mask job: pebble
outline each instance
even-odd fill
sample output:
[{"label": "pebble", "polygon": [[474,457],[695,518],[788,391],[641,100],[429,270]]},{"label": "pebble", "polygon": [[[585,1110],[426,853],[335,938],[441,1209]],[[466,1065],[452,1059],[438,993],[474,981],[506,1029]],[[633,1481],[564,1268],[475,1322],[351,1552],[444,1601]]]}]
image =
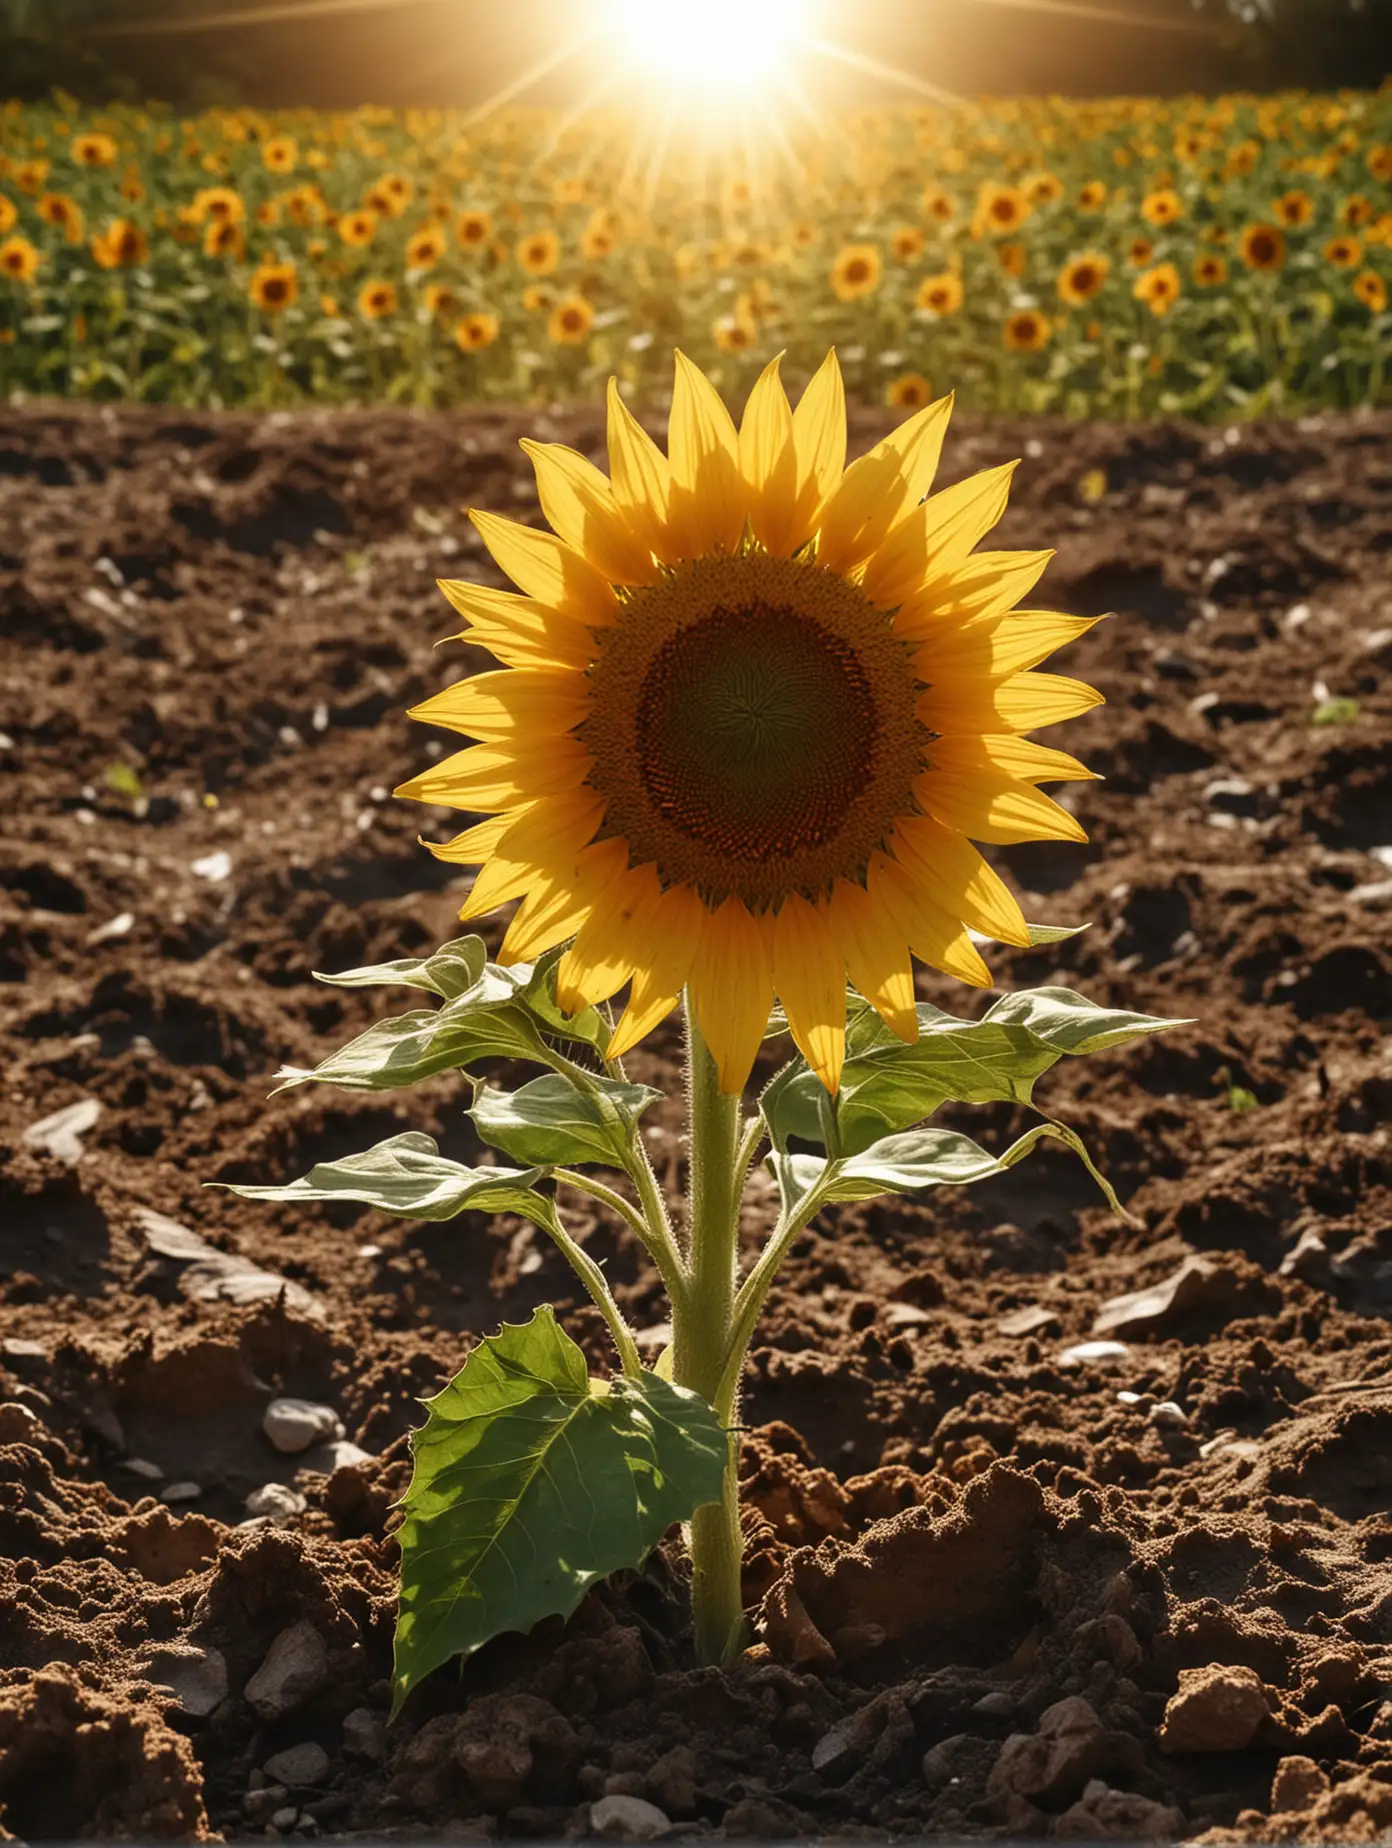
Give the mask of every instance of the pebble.
[{"label": "pebble", "polygon": [[1185,1314],[1199,1308],[1218,1309],[1234,1300],[1233,1275],[1221,1261],[1209,1255],[1198,1254],[1185,1261],[1169,1278],[1148,1288],[1115,1297],[1104,1303],[1093,1320],[1092,1333],[1100,1337],[1155,1332],[1168,1318]]},{"label": "pebble", "polygon": [[195,1501],[201,1497],[204,1492],[202,1486],[192,1481],[183,1480],[168,1484],[161,1492],[159,1498],[165,1504],[175,1504]]},{"label": "pebble", "polygon": [[244,1692],[246,1700],[263,1721],[273,1721],[298,1707],[320,1690],[328,1679],[328,1654],[324,1640],[310,1623],[301,1620],[278,1635],[260,1666],[247,1683]]},{"label": "pebble", "polygon": [[1067,1368],[1092,1365],[1107,1365],[1126,1361],[1131,1354],[1127,1344],[1118,1341],[1092,1340],[1069,1346],[1061,1351],[1057,1357],[1059,1366]]},{"label": "pebble", "polygon": [[1154,1425],[1170,1428],[1180,1428],[1188,1424],[1188,1414],[1176,1401],[1162,1401],[1151,1407],[1148,1416],[1148,1422]]},{"label": "pebble", "polygon": [[670,1833],[673,1825],[666,1813],[655,1805],[637,1796],[615,1794],[603,1797],[591,1804],[589,1814],[591,1833],[605,1839],[624,1841],[642,1841],[658,1839]]},{"label": "pebble", "polygon": [[304,1495],[283,1484],[269,1482],[249,1493],[244,1504],[248,1516],[260,1519],[272,1525],[282,1525],[306,1511],[307,1501]]},{"label": "pebble", "polygon": [[37,1415],[31,1408],[16,1401],[8,1401],[0,1404],[0,1444],[19,1443],[30,1443],[38,1433],[39,1423]]},{"label": "pebble", "polygon": [[330,1765],[329,1755],[321,1745],[311,1741],[293,1746],[276,1753],[264,1762],[263,1770],[269,1778],[292,1789],[322,1784],[328,1773]]},{"label": "pebble", "polygon": [[356,1466],[373,1460],[372,1454],[350,1441],[339,1440],[322,1444],[304,1454],[302,1467],[312,1472],[331,1476],[338,1469]]},{"label": "pebble", "polygon": [[274,1785],[266,1786],[263,1781],[253,1788],[249,1787],[242,1804],[243,1813],[254,1821],[265,1821],[276,1810],[283,1806],[289,1793],[284,1787]]},{"label": "pebble", "polygon": [[925,1753],[922,1762],[922,1774],[925,1784],[932,1790],[944,1788],[958,1779],[981,1749],[982,1741],[972,1734],[957,1734],[940,1741]]},{"label": "pebble", "polygon": [[343,1749],[348,1753],[375,1763],[383,1761],[386,1754],[386,1734],[384,1722],[368,1708],[360,1707],[347,1714],[342,1723]]},{"label": "pebble", "polygon": [[229,877],[232,870],[232,862],[230,854],[223,849],[190,862],[190,871],[196,876],[215,883],[224,881]]},{"label": "pebble", "polygon": [[90,931],[84,940],[88,947],[95,947],[103,943],[120,938],[128,934],[135,924],[135,914],[131,912],[122,912]]},{"label": "pebble", "polygon": [[227,1696],[229,1688],[227,1664],[224,1655],[215,1648],[201,1649],[170,1648],[162,1651],[152,1659],[148,1671],[152,1681],[172,1694],[181,1712],[189,1717],[204,1718],[211,1714]]},{"label": "pebble", "polygon": [[1228,1664],[1212,1664],[1179,1672],[1179,1691],[1169,1700],[1158,1734],[1161,1749],[1167,1753],[1243,1751],[1252,1744],[1270,1713],[1270,1701],[1260,1677],[1251,1667]]},{"label": "pebble", "polygon": [[18,1360],[47,1360],[48,1352],[44,1344],[35,1340],[18,1337],[7,1337],[0,1341],[0,1357],[11,1362]]},{"label": "pebble", "polygon": [[43,1150],[58,1160],[75,1166],[85,1152],[81,1138],[97,1124],[102,1111],[101,1103],[94,1098],[84,1098],[34,1123],[24,1130],[22,1140],[26,1147]]},{"label": "pebble", "polygon": [[297,1398],[282,1397],[271,1400],[263,1416],[263,1431],[276,1450],[283,1454],[299,1454],[324,1441],[344,1438],[344,1426],[331,1406]]},{"label": "pebble", "polygon": [[150,1460],[138,1457],[128,1457],[119,1464],[120,1469],[139,1478],[149,1481],[163,1480],[165,1473],[161,1466]]},{"label": "pebble", "polygon": [[270,1819],[272,1827],[281,1830],[287,1830],[293,1827],[298,1819],[299,1813],[297,1806],[290,1805],[281,1808],[273,1812]]},{"label": "pebble", "polygon": [[1056,1312],[1041,1305],[1031,1304],[1005,1314],[997,1320],[996,1326],[999,1333],[1012,1338],[1022,1338],[1060,1328],[1060,1318]]}]

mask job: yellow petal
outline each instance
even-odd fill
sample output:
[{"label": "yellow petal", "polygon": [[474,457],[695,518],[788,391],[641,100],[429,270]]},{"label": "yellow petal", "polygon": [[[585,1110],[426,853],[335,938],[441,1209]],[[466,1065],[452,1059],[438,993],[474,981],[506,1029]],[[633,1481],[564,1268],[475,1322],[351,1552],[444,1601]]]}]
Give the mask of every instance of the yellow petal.
[{"label": "yellow petal", "polygon": [[526,594],[591,626],[609,626],[617,617],[617,599],[611,585],[590,563],[565,545],[555,535],[476,509],[469,516],[500,569]]},{"label": "yellow petal", "polygon": [[513,916],[499,952],[500,964],[533,960],[575,934],[590,913],[597,891],[617,878],[627,863],[628,851],[624,841],[613,839],[583,847],[568,863],[549,878],[534,885]]},{"label": "yellow petal", "polygon": [[1017,464],[1013,463],[973,476],[933,496],[901,520],[867,562],[861,586],[871,601],[886,609],[941,594],[937,587],[959,569],[977,543],[998,523],[1008,502],[1010,481]]},{"label": "yellow petal", "polygon": [[1003,844],[1042,839],[1087,840],[1086,832],[1072,815],[1039,790],[995,769],[963,772],[933,769],[916,779],[913,791],[927,812],[945,825],[975,840]]},{"label": "yellow petal", "polygon": [[931,748],[933,762],[943,768],[968,769],[987,763],[1027,782],[1101,780],[1098,774],[1067,753],[1012,735],[986,735],[966,737],[943,737],[935,740]]},{"label": "yellow petal", "polygon": [[532,889],[545,884],[546,874],[538,867],[494,858],[480,868],[458,913],[461,922],[471,922],[487,914],[509,900],[521,897]]},{"label": "yellow petal", "polygon": [[668,526],[670,543],[680,558],[695,558],[720,552],[732,554],[738,549],[744,529],[746,496],[740,472],[738,438],[729,413],[712,383],[684,354],[678,351],[669,429],[670,492]]},{"label": "yellow petal", "polygon": [[666,562],[675,562],[664,551],[670,488],[670,472],[667,460],[622,400],[616,379],[611,378],[608,387],[608,418],[607,435],[611,485],[615,503],[641,541]]},{"label": "yellow petal", "polygon": [[511,669],[477,675],[456,683],[409,709],[408,717],[487,740],[504,741],[520,731],[538,742],[543,735],[563,734],[582,722],[591,708],[585,677],[563,670],[531,670]]},{"label": "yellow petal", "polygon": [[975,987],[991,986],[990,973],[959,920],[932,903],[914,885],[906,871],[882,852],[872,854],[866,880],[872,904],[887,914],[896,928],[905,936],[915,957]]},{"label": "yellow petal", "polygon": [[396,788],[395,796],[485,813],[574,790],[593,767],[589,754],[577,740],[563,737],[549,739],[540,753],[516,739],[511,745],[479,744],[452,755]]},{"label": "yellow petal", "polygon": [[717,1066],[721,1091],[734,1095],[743,1091],[764,1035],[773,1000],[773,980],[769,954],[769,930],[765,919],[752,917],[738,896],[730,895],[707,920],[689,980],[691,1001],[699,1026]]},{"label": "yellow petal", "polygon": [[787,556],[808,537],[796,527],[798,462],[793,438],[792,415],[779,374],[780,361],[776,356],[762,372],[748,399],[739,433],[740,466],[747,493],[749,518],[755,537],[772,555]]},{"label": "yellow petal", "polygon": [[819,565],[845,573],[880,547],[898,521],[907,516],[926,494],[935,475],[952,408],[950,396],[925,407],[849,467],[823,509],[817,555]]},{"label": "yellow petal", "polygon": [[836,354],[832,349],[810,381],[792,415],[792,430],[799,474],[799,517],[809,533],[815,526],[820,509],[834,491],[845,469],[847,430],[844,385]]},{"label": "yellow petal", "polygon": [[661,890],[654,865],[626,869],[611,890],[598,897],[593,911],[558,964],[556,988],[558,1003],[570,1013],[609,998],[623,985],[643,958],[649,914],[655,909]]},{"label": "yellow petal", "polygon": [[933,632],[913,656],[913,668],[919,679],[934,687],[1006,679],[1038,664],[1051,654],[1089,631],[1102,618],[1082,618],[1041,611],[1012,611],[1004,615],[959,627],[945,626]]},{"label": "yellow petal", "polygon": [[774,987],[786,1013],[793,1039],[826,1090],[835,1096],[844,1060],[846,968],[843,952],[832,930],[825,907],[816,907],[798,893],[787,898],[774,921],[772,945]]},{"label": "yellow petal", "polygon": [[946,735],[969,732],[997,734],[1029,731],[1073,718],[1104,702],[1103,695],[1085,683],[1067,677],[1040,673],[1023,673],[1002,682],[975,684],[964,682],[933,686],[916,701],[917,716],[930,730]]},{"label": "yellow petal", "polygon": [[928,817],[902,817],[896,824],[890,849],[910,875],[915,886],[935,904],[971,928],[998,941],[1023,947],[1030,943],[1028,927],[1015,897],[967,838]]},{"label": "yellow petal", "polygon": [[563,666],[584,672],[594,661],[595,643],[587,628],[574,618],[519,595],[462,580],[437,580],[437,585],[468,626],[455,637],[487,649],[510,666]]},{"label": "yellow petal", "polygon": [[958,627],[999,617],[1009,611],[1034,589],[1055,554],[1052,550],[1032,552],[1002,552],[974,553],[946,582],[935,581],[926,595],[914,593],[898,608],[894,620],[895,632],[907,640],[927,639],[938,626]]},{"label": "yellow petal", "polygon": [[460,915],[464,920],[476,917],[550,877],[556,868],[570,866],[590,841],[603,815],[603,800],[583,787],[573,795],[550,798],[513,812],[491,858],[478,874]]},{"label": "yellow petal", "polygon": [[918,1036],[912,964],[904,933],[896,929],[888,915],[873,904],[865,887],[838,879],[829,902],[829,915],[843,950],[851,983],[900,1039],[912,1044]]},{"label": "yellow petal", "polygon": [[628,585],[652,584],[659,575],[651,552],[636,535],[616,501],[609,479],[580,453],[564,445],[539,443],[524,437],[520,444],[534,465],[541,508],[552,529],[571,549],[581,554],[610,582]]},{"label": "yellow petal", "polygon": [[642,960],[636,963],[628,1005],[609,1043],[608,1056],[619,1059],[675,1008],[688,979],[709,913],[694,888],[683,884],[663,891],[655,907],[643,920]]}]

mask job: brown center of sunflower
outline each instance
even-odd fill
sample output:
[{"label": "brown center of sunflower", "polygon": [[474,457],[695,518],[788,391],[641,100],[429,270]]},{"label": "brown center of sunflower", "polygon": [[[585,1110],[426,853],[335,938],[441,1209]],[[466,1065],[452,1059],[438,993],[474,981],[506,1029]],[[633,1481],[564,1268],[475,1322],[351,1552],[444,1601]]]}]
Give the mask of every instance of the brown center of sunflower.
[{"label": "brown center of sunflower", "polygon": [[627,839],[633,864],[654,862],[665,884],[692,883],[714,905],[733,892],[755,911],[775,906],[792,890],[816,897],[839,875],[857,880],[900,816],[915,811],[911,783],[924,769],[928,735],[915,716],[916,684],[906,647],[854,585],[805,563],[757,554],[698,560],[627,599],[617,624],[601,633],[591,679],[591,712],[579,733],[595,764],[589,780],[607,801],[603,835]]}]

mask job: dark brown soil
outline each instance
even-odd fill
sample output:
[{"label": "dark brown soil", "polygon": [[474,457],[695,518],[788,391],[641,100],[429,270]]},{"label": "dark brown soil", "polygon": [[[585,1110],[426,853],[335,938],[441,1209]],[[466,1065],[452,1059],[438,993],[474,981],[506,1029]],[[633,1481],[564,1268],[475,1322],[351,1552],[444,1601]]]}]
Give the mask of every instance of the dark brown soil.
[{"label": "dark brown soil", "polygon": [[[603,1344],[561,1261],[512,1220],[415,1227],[357,1212],[255,1208],[202,1183],[285,1178],[411,1125],[468,1155],[459,1091],[443,1080],[395,1101],[304,1091],[265,1102],[278,1062],[310,1063],[392,1000],[315,986],[309,973],[419,950],[450,934],[460,885],[415,843],[423,813],[386,795],[428,749],[402,710],[463,668],[433,577],[484,568],[460,506],[527,507],[511,416],[372,413],[257,418],[11,411],[0,439],[0,1031],[0,1819],[16,1837],[239,1835],[286,1831],[553,1837],[586,1833],[605,1793],[651,1800],[682,1834],[1372,1840],[1392,1829],[1392,951],[1392,628],[1389,418],[1214,431],[964,423],[949,450],[954,474],[1026,452],[1003,543],[1060,546],[1051,589],[1062,608],[1120,612],[1071,652],[1110,699],[1064,740],[1109,779],[1074,792],[1092,842],[1006,851],[1031,917],[1094,927],[1058,949],[995,958],[1005,986],[1060,979],[1099,1000],[1198,1021],[1131,1052],[1058,1067],[1040,1100],[1083,1130],[1144,1229],[1117,1224],[1068,1157],[1045,1155],[976,1190],[842,1211],[801,1240],[764,1325],[747,1395],[748,1595],[761,1639],[729,1674],[690,1669],[676,1549],[530,1638],[506,1637],[421,1689],[385,1736],[394,1564],[389,1505],[406,1478],[408,1429],[478,1334],[552,1299],[597,1356]],[[270,1448],[260,1415],[275,1392],[331,1402],[369,1460],[319,1474]],[[601,1223],[589,1239],[640,1327],[663,1320],[661,1299],[623,1231]],[[247,1701],[245,1685],[287,1629],[308,1663],[272,1718]],[[284,1525],[243,1526],[248,1493],[298,1480],[307,1505]],[[64,1154],[25,1140],[34,1123],[85,1099],[100,1106]],[[278,1786],[267,1757],[309,1742],[326,1755]],[[643,1078],[674,1079],[670,1033],[632,1061]],[[1104,1305],[1188,1268],[1183,1284],[1120,1312]],[[960,1114],[986,1140],[1013,1132],[1009,1112]],[[215,1250],[198,1263],[155,1214],[199,1233]],[[670,1178],[683,1159],[669,1113],[656,1148]],[[1100,1333],[1122,1347],[1104,1360],[1063,1357]],[[1105,470],[1100,505],[1079,483]]]}]

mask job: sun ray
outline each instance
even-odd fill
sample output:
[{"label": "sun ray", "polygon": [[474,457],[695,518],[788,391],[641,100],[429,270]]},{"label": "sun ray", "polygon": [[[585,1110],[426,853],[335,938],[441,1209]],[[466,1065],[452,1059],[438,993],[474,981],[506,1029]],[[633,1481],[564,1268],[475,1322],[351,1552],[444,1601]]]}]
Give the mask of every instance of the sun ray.
[{"label": "sun ray", "polygon": [[1176,31],[1186,34],[1213,37],[1219,29],[1213,22],[1131,12],[1094,4],[1089,0],[975,0],[975,4],[1002,6],[1019,10],[1080,18],[1100,23],[1151,30]]},{"label": "sun ray", "polygon": [[857,52],[830,41],[808,37],[800,37],[798,42],[810,50],[867,74],[912,90],[943,106],[955,107],[965,102],[963,97],[931,81],[864,53]]}]

